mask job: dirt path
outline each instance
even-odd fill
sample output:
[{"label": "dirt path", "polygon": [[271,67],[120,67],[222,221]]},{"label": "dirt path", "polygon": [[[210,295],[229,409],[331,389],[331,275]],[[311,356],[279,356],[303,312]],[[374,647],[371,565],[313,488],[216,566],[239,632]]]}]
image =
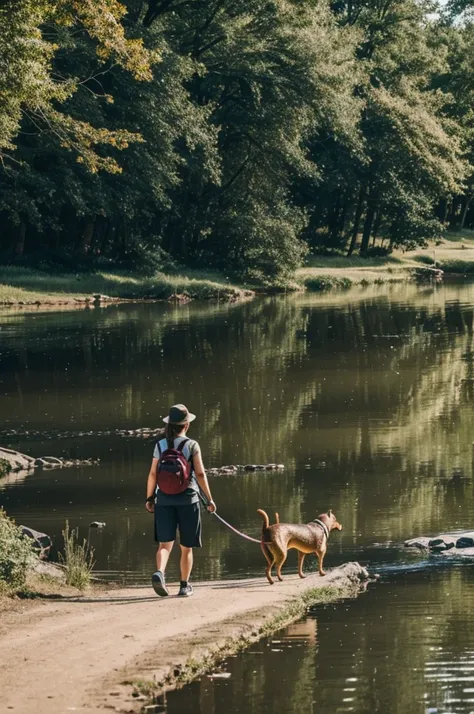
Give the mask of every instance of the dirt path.
[{"label": "dirt path", "polygon": [[173,668],[235,637],[254,632],[280,609],[310,588],[333,586],[354,592],[364,575],[364,569],[357,564],[347,564],[329,571],[325,579],[314,574],[301,581],[295,574],[287,576],[284,582],[270,587],[263,578],[197,584],[193,599],[157,598],[150,588],[132,588],[102,592],[98,597],[28,603],[13,612],[3,614],[0,623],[0,709],[18,714],[56,714],[73,711],[89,714],[108,708],[118,711],[135,711],[141,703],[132,699],[132,686],[124,686],[123,682],[141,679],[160,681]]}]

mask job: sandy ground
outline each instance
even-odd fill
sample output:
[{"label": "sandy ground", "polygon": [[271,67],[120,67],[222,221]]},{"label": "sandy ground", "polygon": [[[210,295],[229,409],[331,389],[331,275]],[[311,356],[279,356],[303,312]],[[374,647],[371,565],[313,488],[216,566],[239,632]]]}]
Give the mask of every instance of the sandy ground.
[{"label": "sandy ground", "polygon": [[[12,610],[2,612],[0,623],[0,711],[18,714],[57,714],[74,711],[90,714],[108,709],[119,711],[135,711],[144,704],[132,697],[133,687],[123,683],[140,680],[161,681],[169,672],[192,657],[197,658],[231,638],[254,632],[280,609],[310,588],[332,586],[356,589],[363,569],[355,563],[330,570],[324,579],[313,573],[304,580],[289,574],[282,583],[271,586],[262,578],[196,584],[193,598],[158,598],[150,588],[132,588],[100,592],[97,596],[23,603]],[[170,589],[176,593],[177,585]]]}]

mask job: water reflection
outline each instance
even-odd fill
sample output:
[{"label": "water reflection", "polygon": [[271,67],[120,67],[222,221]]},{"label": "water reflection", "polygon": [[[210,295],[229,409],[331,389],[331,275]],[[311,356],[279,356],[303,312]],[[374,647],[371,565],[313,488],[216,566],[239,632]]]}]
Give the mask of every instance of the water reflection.
[{"label": "water reflection", "polygon": [[472,636],[474,596],[474,568],[455,568],[447,570],[402,574],[385,579],[373,589],[358,598],[338,605],[315,609],[307,619],[253,646],[246,652],[225,662],[221,669],[230,676],[222,678],[205,677],[180,691],[170,693],[167,698],[166,714],[214,714],[225,711],[229,714],[268,714],[282,711],[292,714],[355,712],[359,714],[466,714],[474,710],[474,644]]},{"label": "water reflection", "polygon": [[[101,466],[36,474],[22,482],[0,481],[0,502],[19,520],[53,534],[58,542],[66,518],[85,533],[90,520],[107,521],[107,528],[95,536],[99,569],[147,577],[152,560],[151,523],[143,508],[144,481],[152,451],[152,443],[98,434],[103,430],[156,425],[170,403],[183,400],[200,415],[192,434],[200,440],[208,465],[278,461],[286,464],[285,473],[254,473],[216,478],[213,491],[223,517],[255,536],[260,528],[256,507],[279,511],[284,521],[308,520],[331,505],[346,529],[331,540],[327,565],[352,557],[378,561],[405,556],[372,545],[399,541],[421,533],[473,526],[474,510],[472,479],[472,436],[474,432],[472,339],[474,287],[465,283],[421,289],[411,286],[394,286],[329,295],[297,295],[258,300],[240,305],[125,305],[71,313],[0,314],[0,430],[18,430],[19,436],[0,437],[3,444],[35,454],[101,457]],[[205,547],[197,558],[196,577],[214,577],[262,573],[262,557],[259,549],[237,539],[212,518],[205,517]],[[29,429],[57,433],[49,438],[27,435]],[[63,433],[90,431],[94,434],[76,439]]]}]

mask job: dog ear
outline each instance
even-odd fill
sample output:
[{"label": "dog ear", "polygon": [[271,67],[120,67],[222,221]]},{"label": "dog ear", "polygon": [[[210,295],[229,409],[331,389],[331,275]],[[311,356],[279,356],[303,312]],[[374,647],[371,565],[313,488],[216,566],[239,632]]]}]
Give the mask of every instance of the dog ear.
[{"label": "dog ear", "polygon": [[333,514],[332,513],[332,509],[329,509],[327,513],[327,514],[330,518]]}]

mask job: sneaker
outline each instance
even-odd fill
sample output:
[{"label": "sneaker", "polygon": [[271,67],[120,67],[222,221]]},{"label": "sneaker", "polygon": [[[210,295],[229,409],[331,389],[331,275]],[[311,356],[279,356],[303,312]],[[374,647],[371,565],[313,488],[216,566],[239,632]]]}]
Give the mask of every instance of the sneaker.
[{"label": "sneaker", "polygon": [[164,574],[160,571],[156,571],[152,576],[152,586],[156,594],[160,596],[168,596],[169,592],[166,586]]},{"label": "sneaker", "polygon": [[181,585],[177,596],[186,597],[193,595],[193,589],[192,585],[188,583],[189,584],[183,585]]}]

